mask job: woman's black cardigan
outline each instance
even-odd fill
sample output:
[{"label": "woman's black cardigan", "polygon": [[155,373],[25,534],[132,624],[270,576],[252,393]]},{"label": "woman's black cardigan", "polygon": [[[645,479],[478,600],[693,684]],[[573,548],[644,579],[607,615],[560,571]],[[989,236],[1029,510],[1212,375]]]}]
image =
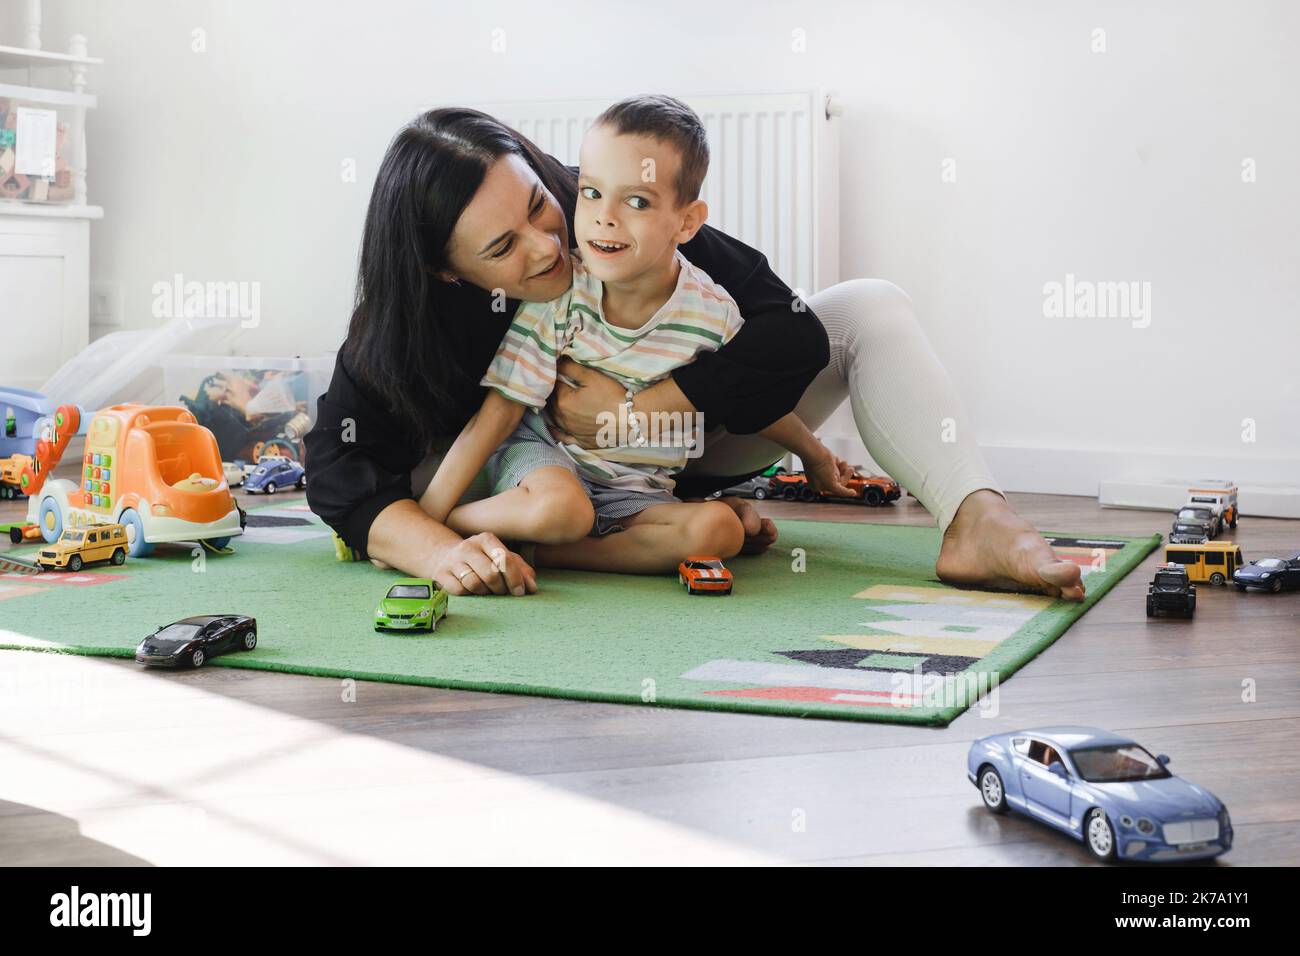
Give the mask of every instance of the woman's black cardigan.
[{"label": "woman's black cardigan", "polygon": [[[793,409],[812,380],[829,362],[828,338],[820,321],[770,269],[764,254],[706,225],[680,251],[734,297],[745,322],[736,336],[716,352],[701,352],[693,363],[676,369],[671,377],[703,418],[707,430],[721,425],[733,433],[756,433]],[[346,543],[364,558],[371,523],[391,502],[413,497],[409,474],[426,455],[401,421],[352,374],[345,359],[347,347],[340,349],[328,391],[318,399],[318,421],[306,438],[307,499],[312,510],[336,530]],[[450,307],[463,317],[463,334],[443,347],[456,347],[463,367],[474,372],[445,406],[428,410],[438,435],[455,436],[481,404],[484,392],[476,383],[490,363],[519,303],[509,299],[505,311],[493,311],[490,293],[465,283],[451,289]],[[677,494],[686,498],[725,486],[746,475],[694,476],[679,475]]]}]

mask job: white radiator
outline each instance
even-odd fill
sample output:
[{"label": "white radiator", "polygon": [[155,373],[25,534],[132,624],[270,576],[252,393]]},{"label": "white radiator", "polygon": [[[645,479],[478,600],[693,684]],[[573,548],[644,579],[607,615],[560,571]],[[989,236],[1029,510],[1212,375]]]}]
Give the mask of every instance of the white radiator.
[{"label": "white radiator", "polygon": [[[680,96],[703,119],[708,135],[712,162],[701,194],[710,208],[709,224],[764,252],[777,275],[803,296],[838,282],[839,235],[838,138],[839,105],[834,97],[821,92],[805,91],[791,93]],[[551,100],[480,104],[476,106],[522,133],[539,147],[567,164],[576,165],[582,136],[596,116],[615,101],[616,97],[596,100]]]}]

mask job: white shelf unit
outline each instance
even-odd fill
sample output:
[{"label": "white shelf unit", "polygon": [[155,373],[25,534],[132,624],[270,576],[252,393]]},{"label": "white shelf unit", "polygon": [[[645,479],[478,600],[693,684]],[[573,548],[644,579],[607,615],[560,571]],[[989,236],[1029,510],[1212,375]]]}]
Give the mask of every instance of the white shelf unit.
[{"label": "white shelf unit", "polygon": [[[71,110],[69,135],[72,153],[69,164],[74,192],[72,206],[88,207],[86,179],[86,143],[85,122],[86,110],[97,108],[97,97],[86,92],[86,73],[88,66],[102,64],[103,60],[88,56],[86,36],[78,34],[69,39],[69,53],[59,54],[37,48],[31,49],[0,45],[0,96]],[[36,84],[32,81],[33,70],[41,70],[43,78],[51,67],[62,67],[68,70],[68,89],[62,89]],[[26,71],[27,83],[10,82],[17,71]],[[33,205],[20,200],[0,200],[0,205]],[[39,26],[39,12],[35,20]]]},{"label": "white shelf unit", "polygon": [[94,95],[32,86],[0,83],[0,97],[9,97],[38,102],[43,104],[76,107],[83,109],[97,107],[97,100]]},{"label": "white shelf unit", "polygon": [[[0,200],[0,312],[5,340],[0,352],[0,385],[38,389],[65,361],[87,347],[89,338],[89,223],[103,217],[103,210],[87,200],[85,114],[97,106],[97,98],[86,91],[86,69],[104,62],[88,54],[85,36],[72,36],[66,53],[40,49],[40,0],[24,0],[23,46],[0,45],[0,97],[56,106],[69,113],[69,170],[74,191],[70,202],[50,203],[10,199]],[[60,69],[66,70],[66,89],[51,87]]]},{"label": "white shelf unit", "polygon": [[37,49],[0,45],[0,70],[49,66],[72,65],[77,64],[85,66],[102,65],[103,59],[88,56],[84,54],[62,53]]}]

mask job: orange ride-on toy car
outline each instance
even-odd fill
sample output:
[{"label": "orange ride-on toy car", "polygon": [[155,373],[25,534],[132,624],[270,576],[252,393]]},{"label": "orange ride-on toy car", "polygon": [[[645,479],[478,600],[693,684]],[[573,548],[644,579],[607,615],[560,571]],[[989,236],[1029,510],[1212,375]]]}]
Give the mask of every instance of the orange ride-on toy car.
[{"label": "orange ride-on toy car", "polygon": [[686,588],[688,595],[711,593],[726,595],[732,594],[734,583],[733,575],[717,556],[691,556],[679,564],[679,580]]},{"label": "orange ride-on toy car", "polygon": [[242,533],[240,513],[225,478],[214,435],[183,407],[125,404],[108,407],[95,414],[87,431],[79,482],[48,479],[77,426],[78,409],[66,405],[59,409],[53,446],[43,440],[38,443],[36,469],[29,486],[28,521],[38,525],[46,542],[56,542],[66,528],[86,528],[97,525],[122,524],[126,530],[130,558],[148,556],[157,542],[200,542],[207,550],[224,551],[231,538]]}]

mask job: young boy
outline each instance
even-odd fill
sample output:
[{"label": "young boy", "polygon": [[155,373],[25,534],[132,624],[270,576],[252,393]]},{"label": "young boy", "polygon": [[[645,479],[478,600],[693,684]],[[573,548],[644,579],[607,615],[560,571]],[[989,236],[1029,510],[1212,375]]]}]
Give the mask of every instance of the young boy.
[{"label": "young boy", "polygon": [[[708,165],[707,140],[700,119],[686,105],[666,96],[642,96],[609,107],[588,130],[581,147],[571,291],[553,301],[521,305],[481,384],[490,388],[486,400],[449,449],[419,504],[427,513],[461,533],[492,532],[502,538],[538,542],[538,559],[571,567],[642,573],[670,572],[689,555],[735,556],[745,536],[735,512],[723,502],[679,502],[672,494],[673,474],[683,467],[700,429],[686,429],[652,444],[643,415],[631,415],[634,394],[691,361],[700,350],[715,350],[732,338],[743,321],[732,298],[676,250],[704,225],[708,207],[698,196]],[[555,446],[543,409],[556,381],[556,360],[563,354],[612,376],[627,388],[618,443],[590,450],[562,444],[568,466],[539,465],[538,444]],[[760,433],[801,457],[814,488],[851,497],[843,483],[853,470],[821,445],[797,417],[790,413]],[[457,504],[485,463],[499,494],[465,504]]]}]

